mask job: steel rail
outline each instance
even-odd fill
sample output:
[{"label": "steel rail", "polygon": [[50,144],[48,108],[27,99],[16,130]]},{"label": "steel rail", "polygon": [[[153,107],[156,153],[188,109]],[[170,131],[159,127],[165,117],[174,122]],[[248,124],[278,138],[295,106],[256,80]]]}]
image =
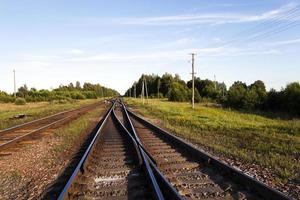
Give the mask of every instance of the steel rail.
[{"label": "steel rail", "polygon": [[151,184],[151,186],[154,192],[155,198],[158,200],[164,200],[163,194],[162,193],[157,182],[152,170],[149,164],[146,153],[143,150],[137,142],[131,135],[130,133],[120,121],[117,117],[113,108],[113,117],[115,118],[119,125],[123,130],[130,138],[133,142],[135,146],[137,151],[140,156],[142,163],[141,163],[144,169]]},{"label": "steel rail", "polygon": [[122,108],[122,112],[124,112],[126,117],[126,120],[129,125],[130,130],[128,131],[131,133],[133,133],[133,136],[137,141],[140,146],[147,155],[147,157],[151,159],[152,163],[153,163],[157,164],[155,160],[151,155],[152,154],[149,154],[141,143],[141,142],[138,136],[137,135],[137,134],[131,120],[130,119],[129,115],[123,102],[123,101],[120,100],[119,102],[121,103],[123,110]]},{"label": "steel rail", "polygon": [[169,139],[168,140],[173,142],[192,154],[196,158],[203,161],[208,164],[212,166],[220,169],[225,171],[234,181],[239,183],[245,186],[251,190],[255,192],[265,199],[272,200],[293,200],[291,198],[281,192],[270,187],[265,184],[242,172],[220,161],[216,158],[203,151],[199,150],[198,148],[191,144],[161,128],[144,119],[133,112],[129,110],[125,107],[126,110],[129,114],[131,116],[138,121],[155,132],[165,137]]},{"label": "steel rail", "polygon": [[[116,101],[114,101],[111,107],[106,114],[100,126],[88,147],[85,151],[82,157],[78,163],[75,169],[62,190],[59,195],[58,200],[62,200],[66,198],[67,198],[69,189],[76,178],[79,174],[79,172],[84,173],[84,168],[87,160],[90,153],[93,149],[95,145],[97,140],[100,136],[101,131],[106,123],[110,115],[111,116],[118,120],[115,114],[113,109],[114,109]],[[129,136],[135,147],[136,151],[139,161],[140,166],[144,166],[146,174],[151,182],[151,185],[153,189],[155,198],[158,200],[164,200],[164,199],[156,181],[152,171],[146,159],[146,156],[142,153],[141,152],[136,142],[132,136],[128,133],[125,135]],[[117,121],[120,127],[125,131],[125,127],[120,126],[122,125],[120,121]]]},{"label": "steel rail", "polygon": [[68,194],[68,191],[70,187],[75,179],[79,172],[84,173],[84,165],[87,158],[89,154],[93,148],[96,141],[100,134],[100,133],[104,126],[108,118],[111,113],[113,108],[115,105],[115,103],[113,103],[111,107],[110,107],[108,111],[105,115],[101,124],[95,135],[87,148],[72,174],[65,185],[60,194],[58,198],[58,200],[62,200],[65,199]]},{"label": "steel rail", "polygon": [[56,121],[41,127],[39,127],[39,128],[29,132],[23,135],[17,137],[2,144],[0,144],[0,150],[2,150],[8,147],[8,146],[20,141],[21,140],[29,136],[31,136],[35,134],[52,126],[72,117],[73,116],[68,116],[66,117],[65,117]]},{"label": "steel rail", "polygon": [[[0,150],[6,149],[7,148],[11,145],[16,143],[24,139],[25,138],[33,135],[39,133],[39,132],[66,120],[73,117],[75,115],[71,115],[55,120],[55,121],[40,127],[37,127],[37,129],[32,130],[26,133],[16,137],[4,143],[0,144]],[[37,122],[42,121],[46,119],[50,119],[57,116],[62,115],[73,112],[83,110],[85,109],[96,105],[100,103],[96,103],[90,105],[75,109],[74,109],[67,111],[62,112],[46,117],[36,120],[26,123],[18,125],[17,126],[6,129],[5,130],[1,132],[0,137],[5,136],[3,135],[8,134],[7,132],[11,131],[18,130],[21,128],[26,127],[26,126]]]},{"label": "steel rail", "polygon": [[65,114],[79,110],[90,107],[101,103],[98,102],[93,104],[92,104],[78,108],[65,111],[64,111],[48,116],[37,119],[27,122],[10,127],[2,130],[0,130],[0,135],[6,132],[12,131],[12,130],[24,127],[25,126],[36,123],[37,122],[52,118],[53,117],[58,116],[64,114]]},{"label": "steel rail", "polygon": [[[126,121],[129,123],[130,127],[131,130],[136,139],[136,141],[138,145],[140,148],[141,153],[146,157],[152,169],[156,176],[155,176],[158,181],[161,188],[163,188],[164,194],[164,195],[168,197],[168,199],[179,200],[183,200],[183,199],[177,191],[170,183],[165,177],[159,170],[156,166],[155,160],[153,158],[147,151],[143,146],[136,132],[134,127],[128,114],[125,106],[121,100],[122,107],[125,113],[126,117]],[[128,134],[130,134],[129,132],[121,122],[119,123],[121,123]]]}]

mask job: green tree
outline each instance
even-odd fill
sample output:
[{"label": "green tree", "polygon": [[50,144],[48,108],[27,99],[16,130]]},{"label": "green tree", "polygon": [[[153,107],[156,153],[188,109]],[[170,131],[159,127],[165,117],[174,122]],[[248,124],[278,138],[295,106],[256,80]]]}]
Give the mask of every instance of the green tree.
[{"label": "green tree", "polygon": [[28,88],[26,84],[25,84],[19,88],[18,89],[17,95],[18,97],[22,97],[25,98],[27,96],[28,92]]},{"label": "green tree", "polygon": [[170,87],[168,94],[167,94],[169,102],[170,101],[176,101],[181,102],[188,101],[189,97],[189,95],[188,88],[185,86],[177,82],[173,82]]},{"label": "green tree", "polygon": [[81,86],[79,81],[76,81],[76,86],[75,86],[77,90],[81,90]]},{"label": "green tree", "polygon": [[227,105],[237,108],[243,108],[244,106],[245,98],[247,91],[247,86],[245,83],[238,81],[236,81],[229,89],[227,95]]},{"label": "green tree", "polygon": [[284,109],[285,109],[291,113],[297,114],[300,115],[300,86],[299,82],[294,82],[289,84],[288,84],[284,90],[283,89],[284,106],[283,104]]}]

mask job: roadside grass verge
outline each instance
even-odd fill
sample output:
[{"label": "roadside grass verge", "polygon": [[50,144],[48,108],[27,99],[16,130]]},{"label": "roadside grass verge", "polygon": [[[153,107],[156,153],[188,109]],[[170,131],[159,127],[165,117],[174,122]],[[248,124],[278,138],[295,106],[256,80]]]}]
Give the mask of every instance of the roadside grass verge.
[{"label": "roadside grass verge", "polygon": [[[25,105],[16,105],[12,103],[0,103],[0,130],[3,129],[19,124],[34,120],[43,117],[63,111],[78,108],[85,105],[91,104],[96,102],[98,100],[92,99],[88,99],[90,100],[82,100],[73,102],[55,103],[44,102],[32,103],[28,103]],[[25,118],[21,119],[9,119],[9,118],[19,114],[24,114],[28,115]]]},{"label": "roadside grass verge", "polygon": [[278,176],[278,181],[285,184],[288,180],[299,181],[300,163],[300,119],[293,119],[289,120],[283,119],[273,119],[253,114],[241,113],[237,111],[228,109],[208,107],[198,104],[192,109],[190,103],[181,103],[169,102],[165,100],[151,100],[143,105],[139,99],[127,98],[125,100],[128,105],[138,108],[141,113],[146,116],[160,119],[164,127],[170,130],[177,135],[187,139],[195,143],[206,147],[217,153],[238,158],[248,162],[253,162],[272,169]]}]

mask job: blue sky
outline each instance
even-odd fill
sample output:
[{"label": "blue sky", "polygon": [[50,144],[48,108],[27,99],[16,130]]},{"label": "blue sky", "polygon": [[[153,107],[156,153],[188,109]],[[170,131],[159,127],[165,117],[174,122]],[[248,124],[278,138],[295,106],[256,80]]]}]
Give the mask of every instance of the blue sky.
[{"label": "blue sky", "polygon": [[150,0],[121,0],[107,1],[101,0],[87,1],[71,0],[67,1],[57,0],[50,0],[36,1],[32,0],[8,1],[0,0],[0,89],[11,93],[13,89],[13,68],[17,73],[17,87],[25,83],[30,87],[50,89],[59,85],[77,81],[97,83],[114,88],[122,93],[143,73],[163,74],[164,72],[177,73],[185,80],[190,80],[191,65],[189,53],[197,52],[196,67],[197,77],[213,79],[215,74],[217,81],[224,81],[228,86],[237,80],[241,80],[249,84],[258,79],[263,80],[268,88],[274,88],[279,89],[291,81],[300,81],[300,61],[299,57],[300,43],[300,1],[278,0],[263,1],[259,0],[248,1],[244,0]]}]

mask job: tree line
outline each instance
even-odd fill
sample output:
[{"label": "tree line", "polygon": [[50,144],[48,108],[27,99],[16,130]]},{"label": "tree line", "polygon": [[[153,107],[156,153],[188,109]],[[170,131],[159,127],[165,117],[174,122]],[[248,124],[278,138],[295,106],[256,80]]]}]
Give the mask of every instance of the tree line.
[{"label": "tree line", "polygon": [[22,98],[26,100],[26,102],[55,101],[53,100],[63,101],[68,100],[91,99],[95,99],[99,97],[107,97],[118,96],[119,94],[117,91],[100,85],[100,84],[85,83],[81,86],[80,82],[78,80],[75,84],[71,83],[67,85],[60,85],[59,87],[52,90],[46,90],[44,89],[38,90],[35,88],[28,88],[26,84],[20,87],[16,94],[15,98],[13,94],[9,94],[3,91],[0,91],[0,102],[8,103],[9,102],[15,102],[16,98]]},{"label": "tree line", "polygon": [[[238,109],[249,110],[263,110],[277,112],[283,112],[295,115],[300,115],[300,86],[299,82],[294,82],[289,84],[284,88],[279,91],[272,89],[267,92],[264,82],[260,80],[258,80],[248,86],[245,82],[238,81],[234,82],[228,89],[224,83],[196,77],[195,80],[195,102],[215,102],[221,104],[226,107],[230,107]],[[143,80],[146,81],[148,94],[150,98],[168,98],[169,101],[186,102],[191,101],[192,97],[192,81],[185,82],[176,74],[174,75],[166,73],[161,76],[155,75],[143,75],[126,91],[125,96],[135,96],[139,97],[142,91]]]}]

